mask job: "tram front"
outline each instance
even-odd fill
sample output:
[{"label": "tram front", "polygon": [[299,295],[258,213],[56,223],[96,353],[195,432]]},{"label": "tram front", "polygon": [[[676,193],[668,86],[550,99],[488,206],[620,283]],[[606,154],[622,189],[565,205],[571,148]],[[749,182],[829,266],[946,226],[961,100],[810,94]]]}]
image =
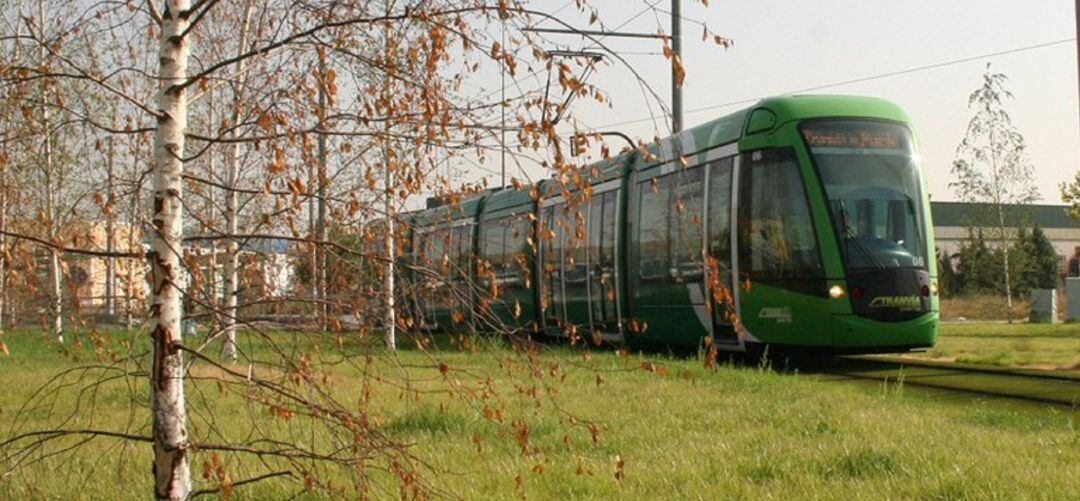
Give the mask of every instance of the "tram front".
[{"label": "tram front", "polygon": [[932,345],[936,336],[936,284],[930,252],[931,240],[918,158],[910,130],[901,123],[863,119],[859,120],[813,120],[803,123],[800,130],[827,198],[831,220],[845,271],[846,290],[835,288],[829,292],[838,300],[850,300],[852,315],[839,315],[834,318],[833,341],[836,347],[857,349],[862,346],[904,350]]}]

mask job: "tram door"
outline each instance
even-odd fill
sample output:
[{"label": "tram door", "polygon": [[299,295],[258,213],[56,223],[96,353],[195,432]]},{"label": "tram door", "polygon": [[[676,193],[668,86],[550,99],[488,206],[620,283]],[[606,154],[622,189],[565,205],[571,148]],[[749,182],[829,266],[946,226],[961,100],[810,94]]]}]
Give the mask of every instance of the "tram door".
[{"label": "tram door", "polygon": [[557,206],[556,217],[562,216],[562,273],[565,320],[576,332],[580,336],[585,335],[590,329],[590,312],[588,276],[589,265],[587,253],[589,205],[581,204],[573,207],[564,204]]},{"label": "tram door", "polygon": [[592,329],[595,332],[617,333],[619,329],[617,305],[617,290],[615,266],[617,237],[616,233],[619,189],[595,194],[590,202],[588,214],[588,283]]},{"label": "tram door", "polygon": [[666,338],[674,343],[686,345],[699,344],[710,332],[710,320],[706,305],[707,300],[703,254],[705,165],[698,165],[676,171],[666,176],[670,199],[667,205],[667,237],[669,253],[669,265],[666,279],[668,283],[668,333]]},{"label": "tram door", "polygon": [[423,291],[424,295],[423,310],[426,324],[433,328],[438,327],[435,319],[436,303],[436,292],[439,281],[434,277],[438,276],[438,267],[441,260],[441,240],[437,232],[433,230],[430,230],[425,233],[425,248],[426,252],[424,264],[429,272],[435,274],[426,276],[424,281],[425,285]]},{"label": "tram door", "polygon": [[557,206],[549,205],[541,209],[541,219],[538,233],[540,241],[541,266],[540,287],[541,285],[540,303],[542,326],[550,335],[562,331],[563,327],[564,310],[562,274],[562,231],[561,224],[557,224],[556,213],[561,209]]},{"label": "tram door", "polygon": [[713,339],[719,344],[735,345],[740,342],[734,327],[736,311],[735,297],[738,285],[733,274],[732,215],[734,156],[713,161],[709,166],[707,220],[707,252],[709,259],[706,268],[710,275],[709,282],[710,305],[712,320]]},{"label": "tram door", "polygon": [[544,327],[550,335],[565,335],[568,327],[573,326],[579,336],[590,337],[593,332],[619,333],[616,260],[618,188],[594,195],[588,204],[568,209],[565,203],[555,203],[541,209],[541,225],[544,235],[541,239],[542,266],[541,291]]}]

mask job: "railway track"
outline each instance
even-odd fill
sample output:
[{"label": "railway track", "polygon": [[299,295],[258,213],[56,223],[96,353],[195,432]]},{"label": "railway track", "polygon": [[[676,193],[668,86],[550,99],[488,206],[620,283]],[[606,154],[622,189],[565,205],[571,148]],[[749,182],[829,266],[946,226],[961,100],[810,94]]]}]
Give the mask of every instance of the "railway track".
[{"label": "railway track", "polygon": [[1040,370],[1004,368],[967,364],[927,361],[895,356],[849,356],[836,358],[830,363],[803,367],[804,371],[850,379],[875,380],[883,382],[1003,398],[1051,404],[1080,410],[1080,375]]}]

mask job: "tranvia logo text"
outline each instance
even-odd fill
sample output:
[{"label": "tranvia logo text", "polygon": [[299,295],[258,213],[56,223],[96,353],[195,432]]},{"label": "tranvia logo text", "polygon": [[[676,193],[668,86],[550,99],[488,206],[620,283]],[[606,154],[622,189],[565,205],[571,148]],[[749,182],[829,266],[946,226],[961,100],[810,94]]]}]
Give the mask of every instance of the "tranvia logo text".
[{"label": "tranvia logo text", "polygon": [[870,305],[873,308],[895,308],[903,310],[908,310],[919,309],[921,306],[921,301],[919,296],[880,296],[873,299]]},{"label": "tranvia logo text", "polygon": [[773,319],[777,321],[777,323],[792,323],[792,315],[790,307],[767,307],[761,309],[758,316],[759,319]]}]

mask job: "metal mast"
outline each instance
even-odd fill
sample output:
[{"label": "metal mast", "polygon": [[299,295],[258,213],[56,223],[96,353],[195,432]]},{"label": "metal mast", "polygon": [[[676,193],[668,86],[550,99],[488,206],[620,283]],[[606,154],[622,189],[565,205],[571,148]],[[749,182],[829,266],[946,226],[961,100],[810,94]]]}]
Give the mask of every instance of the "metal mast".
[{"label": "metal mast", "polygon": [[[672,132],[677,133],[681,131],[683,127],[683,116],[682,87],[677,78],[675,69],[677,64],[681,65],[681,0],[672,0],[671,20],[672,26],[672,42],[671,42],[673,54],[671,83],[672,99]],[[1076,1],[1080,4],[1080,0]]]}]

